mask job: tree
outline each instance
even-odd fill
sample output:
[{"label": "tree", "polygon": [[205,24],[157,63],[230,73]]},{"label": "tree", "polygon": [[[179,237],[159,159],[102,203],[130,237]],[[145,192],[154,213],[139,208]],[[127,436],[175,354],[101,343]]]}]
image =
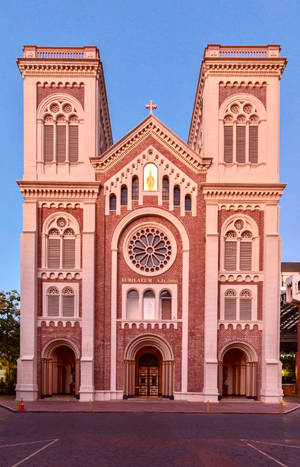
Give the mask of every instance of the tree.
[{"label": "tree", "polygon": [[19,293],[15,290],[13,290],[6,292],[0,291],[0,363],[6,370],[6,377],[8,386],[12,387],[15,383],[17,358],[19,357],[20,345],[20,305],[19,307],[20,299]]}]

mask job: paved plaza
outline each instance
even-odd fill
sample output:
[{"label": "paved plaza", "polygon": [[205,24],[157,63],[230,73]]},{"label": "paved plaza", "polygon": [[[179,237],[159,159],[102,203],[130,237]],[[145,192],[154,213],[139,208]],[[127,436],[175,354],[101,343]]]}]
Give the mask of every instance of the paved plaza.
[{"label": "paved plaza", "polygon": [[16,413],[0,407],[0,467],[23,465],[28,466],[126,466],[181,466],[274,466],[293,467],[300,464],[300,411],[277,415],[269,414],[232,414],[146,413]]}]

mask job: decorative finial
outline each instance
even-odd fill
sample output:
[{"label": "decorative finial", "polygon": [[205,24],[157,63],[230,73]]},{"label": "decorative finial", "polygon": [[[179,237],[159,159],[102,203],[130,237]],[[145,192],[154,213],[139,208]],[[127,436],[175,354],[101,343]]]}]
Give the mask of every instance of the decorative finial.
[{"label": "decorative finial", "polygon": [[157,109],[157,105],[153,104],[153,102],[154,101],[150,100],[149,104],[146,105],[145,108],[149,109],[149,114],[152,115],[154,109]]}]

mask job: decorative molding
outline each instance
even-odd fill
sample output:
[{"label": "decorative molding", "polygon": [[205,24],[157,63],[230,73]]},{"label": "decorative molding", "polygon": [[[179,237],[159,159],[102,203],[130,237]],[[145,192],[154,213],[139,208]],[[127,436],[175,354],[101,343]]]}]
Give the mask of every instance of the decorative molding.
[{"label": "decorative molding", "polygon": [[248,283],[255,282],[255,283],[263,281],[263,273],[257,272],[245,273],[239,272],[233,273],[226,271],[220,271],[219,274],[219,281],[223,283],[239,282],[244,283]]},{"label": "decorative molding", "polygon": [[227,204],[222,204],[218,206],[219,211],[220,210],[233,211],[244,211],[249,210],[253,211],[258,210],[263,210],[264,208],[265,207],[261,204],[246,204],[248,203],[239,204],[225,203]]},{"label": "decorative molding", "polygon": [[81,208],[83,207],[82,203],[72,202],[55,202],[51,201],[47,202],[42,201],[37,203],[39,208],[45,207],[48,208],[65,209],[69,208],[70,209]]},{"label": "decorative molding", "polygon": [[248,328],[250,330],[256,329],[258,330],[262,330],[263,328],[263,323],[262,321],[244,322],[241,321],[231,322],[219,320],[218,323],[218,329],[222,329],[227,330],[231,328],[234,330],[244,330]]},{"label": "decorative molding", "polygon": [[182,162],[183,162],[191,168],[197,173],[206,173],[212,162],[212,158],[202,158],[181,140],[155,117],[155,116],[151,114],[126,136],[123,138],[100,157],[91,157],[90,161],[96,172],[104,172],[114,165],[129,152],[148,136],[151,135],[164,145],[168,146],[170,150],[178,156]]},{"label": "decorative molding", "polygon": [[71,327],[80,327],[82,326],[81,319],[80,317],[70,318],[65,318],[61,317],[53,318],[38,317],[37,322],[38,327],[52,327],[59,328],[64,327],[62,328]]},{"label": "decorative molding", "polygon": [[78,280],[82,279],[82,274],[81,270],[79,271],[70,271],[66,270],[60,271],[47,270],[43,269],[39,269],[38,272],[37,277],[42,279],[61,280],[67,280],[65,281],[72,280]]},{"label": "decorative molding", "polygon": [[226,201],[230,200],[238,202],[247,202],[245,203],[262,202],[278,202],[286,185],[281,183],[275,184],[242,184],[226,183],[220,184],[206,183],[202,183],[203,194],[206,202],[211,200],[216,201]]},{"label": "decorative molding", "polygon": [[75,201],[82,201],[91,200],[96,201],[100,187],[100,182],[57,182],[17,181],[18,184],[23,197],[25,201],[32,201],[51,200],[58,201],[56,200]]},{"label": "decorative molding", "polygon": [[121,324],[121,328],[123,329],[127,328],[129,329],[133,329],[135,328],[141,330],[146,330],[150,328],[153,329],[177,329],[178,327],[178,323],[182,321],[178,320],[180,321],[150,321],[152,322],[146,321],[131,321],[118,319],[117,321],[122,323]]}]

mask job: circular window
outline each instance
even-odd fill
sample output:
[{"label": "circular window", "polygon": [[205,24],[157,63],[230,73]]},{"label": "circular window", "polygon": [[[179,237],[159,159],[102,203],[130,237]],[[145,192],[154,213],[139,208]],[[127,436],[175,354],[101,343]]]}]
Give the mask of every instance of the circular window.
[{"label": "circular window", "polygon": [[128,235],[124,245],[125,251],[124,251],[128,264],[132,269],[141,274],[156,275],[168,269],[174,261],[176,253],[176,244],[173,235],[157,226],[148,226],[150,225],[136,229]]}]

